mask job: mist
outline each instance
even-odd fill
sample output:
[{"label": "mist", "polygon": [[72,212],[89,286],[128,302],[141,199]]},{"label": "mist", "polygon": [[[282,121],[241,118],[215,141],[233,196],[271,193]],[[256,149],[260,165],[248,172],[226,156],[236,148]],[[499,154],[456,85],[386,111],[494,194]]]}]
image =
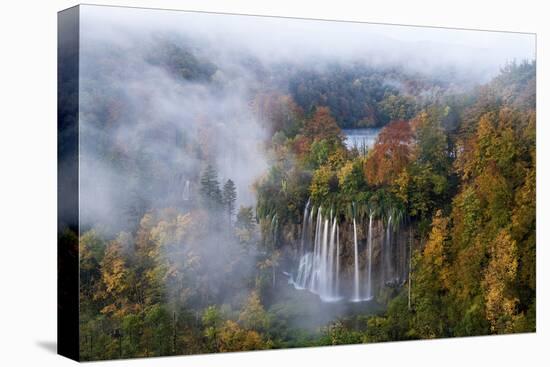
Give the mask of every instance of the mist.
[{"label": "mist", "polygon": [[207,54],[215,59],[239,55],[252,55],[265,64],[285,63],[312,65],[318,62],[338,61],[342,62],[365,61],[374,66],[402,66],[418,72],[429,74],[435,72],[451,71],[464,77],[486,81],[493,77],[506,62],[535,59],[535,34],[489,31],[485,31],[412,26],[281,18],[275,17],[233,15],[209,13],[140,9],[85,7],[85,20],[89,18],[91,27],[95,25],[93,37],[108,39],[123,44],[135,36],[161,32],[181,35],[208,48]]},{"label": "mist", "polygon": [[[271,157],[266,146],[273,139],[269,120],[255,112],[255,97],[262,93],[290,94],[290,78],[303,72],[324,73],[335,65],[345,68],[360,64],[372,69],[397,69],[446,83],[448,90],[468,90],[491,79],[509,62],[534,59],[535,36],[530,34],[487,32],[294,19],[91,6],[81,6],[80,103],[80,223],[83,228],[100,226],[110,235],[123,231],[135,231],[145,213],[172,207],[185,214],[197,208],[199,201],[200,179],[207,166],[215,167],[221,186],[230,178],[236,185],[236,207],[256,207],[256,195],[254,186],[269,170]],[[256,269],[257,250],[242,251],[236,241],[229,239],[225,229],[203,217],[199,216],[193,220],[192,228],[201,228],[203,246],[193,247],[191,252],[181,253],[167,249],[173,263],[199,254],[198,266],[211,275],[210,286],[227,299],[242,298],[247,286],[244,279]],[[323,306],[318,304],[308,311],[313,324],[324,323],[352,306]],[[389,78],[384,82],[399,90],[404,89],[400,81]],[[222,274],[218,269],[230,266],[233,270]],[[160,215],[158,220],[178,220]],[[184,55],[186,64],[176,62]],[[219,290],[231,283],[232,289]],[[228,264],[228,258],[239,260]]]},{"label": "mist", "polygon": [[[81,21],[81,113],[82,131],[81,146],[83,223],[93,223],[102,218],[120,218],[120,208],[127,207],[128,196],[132,191],[132,180],[104,159],[96,159],[101,150],[93,140],[101,136],[105,143],[125,150],[122,154],[128,157],[147,153],[157,170],[165,170],[164,177],[171,176],[170,182],[155,183],[155,174],[151,171],[147,200],[152,203],[179,193],[173,191],[190,178],[195,178],[206,161],[216,166],[222,180],[230,178],[237,184],[239,205],[254,205],[254,195],[249,188],[267,167],[267,161],[260,142],[267,137],[265,123],[254,116],[249,104],[255,92],[277,77],[274,67],[282,64],[298,70],[317,70],[330,63],[346,63],[363,62],[373,67],[400,67],[426,75],[448,78],[455,84],[481,83],[493,77],[506,62],[533,58],[535,35],[527,34],[473,31],[295,19],[92,6],[83,6]],[[211,82],[187,80],[175,75],[153,59],[158,46],[164,42],[180,43],[193,52],[198,61],[212,65]],[[215,142],[210,142],[200,158],[182,151],[178,138],[197,142],[201,132],[214,130]],[[117,122],[112,126],[103,126],[102,117]]]}]

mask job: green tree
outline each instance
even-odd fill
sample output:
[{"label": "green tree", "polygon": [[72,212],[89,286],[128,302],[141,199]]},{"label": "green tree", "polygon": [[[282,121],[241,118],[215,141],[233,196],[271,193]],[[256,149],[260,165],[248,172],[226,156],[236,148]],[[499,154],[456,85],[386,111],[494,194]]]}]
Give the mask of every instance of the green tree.
[{"label": "green tree", "polygon": [[258,292],[253,291],[248,298],[241,311],[239,317],[239,322],[247,329],[254,330],[260,332],[264,332],[268,330],[270,325],[269,315],[265,310],[261,302]]},{"label": "green tree", "polygon": [[420,256],[416,257],[416,266],[414,271],[412,297],[412,304],[415,312],[414,323],[415,332],[422,338],[432,338],[441,337],[447,335],[446,324],[445,305],[444,301],[447,293],[448,271],[446,257],[446,248],[448,245],[448,226],[449,222],[447,218],[443,217],[442,213],[439,209],[434,217],[429,238]]},{"label": "green tree", "polygon": [[236,189],[234,182],[229,178],[223,186],[222,198],[222,202],[227,212],[229,223],[231,220],[235,210],[235,204],[237,196]]},{"label": "green tree", "polygon": [[149,355],[159,356],[171,354],[172,348],[172,344],[173,320],[170,313],[164,305],[156,304],[145,310],[143,338],[147,349],[151,354]]},{"label": "green tree", "polygon": [[216,171],[212,165],[208,165],[204,171],[200,179],[200,189],[199,191],[203,204],[207,208],[212,210],[220,208],[222,204],[222,193],[220,189]]},{"label": "green tree", "polygon": [[252,231],[255,227],[254,212],[252,207],[242,207],[242,205],[237,215],[237,219],[236,224],[238,228],[247,229],[245,230]]},{"label": "green tree", "polygon": [[257,331],[243,329],[235,322],[231,320],[227,320],[219,330],[219,351],[224,352],[258,350],[266,349],[269,345],[263,342],[261,335]]},{"label": "green tree", "polygon": [[216,306],[208,306],[204,311],[202,315],[202,323],[204,327],[204,335],[206,339],[207,346],[207,350],[211,352],[215,352],[219,350],[220,341],[219,340],[219,330],[222,324],[223,319],[221,314],[219,310]]},{"label": "green tree", "polygon": [[357,344],[362,342],[362,338],[361,333],[355,330],[350,329],[348,325],[346,325],[341,321],[339,320],[332,323],[325,328],[321,337],[320,344],[323,345],[334,345],[353,344]]},{"label": "green tree", "polygon": [[331,193],[336,193],[338,189],[338,179],[335,173],[329,165],[323,165],[318,169],[314,172],[310,187],[311,197],[314,202],[321,203],[327,200]]},{"label": "green tree", "polygon": [[101,278],[100,267],[105,251],[105,240],[100,236],[96,230],[93,229],[86,232],[80,236],[79,247],[79,253],[80,259],[79,263],[80,275],[80,289],[81,297],[86,298],[92,298],[96,291]]},{"label": "green tree", "polygon": [[338,172],[338,185],[340,189],[340,192],[344,194],[347,198],[352,198],[360,193],[365,191],[366,185],[363,169],[363,160],[359,159],[352,160],[346,162]]},{"label": "green tree", "polygon": [[378,106],[383,113],[388,117],[390,121],[401,120],[408,120],[415,116],[416,110],[416,103],[413,97],[404,95],[395,94],[386,92],[382,101],[378,103]]},{"label": "green tree", "polygon": [[407,171],[400,174],[396,181],[396,194],[408,205],[410,215],[425,221],[429,221],[437,209],[442,209],[454,194],[455,188],[455,180],[452,169],[451,150],[446,133],[442,126],[442,119],[447,115],[447,109],[438,106],[434,106],[422,112],[411,122],[415,138],[415,145],[412,153],[411,164],[407,167]]},{"label": "green tree", "polygon": [[140,314],[128,314],[122,319],[123,351],[123,356],[137,356],[141,350],[141,332],[143,329],[143,322],[142,318]]}]

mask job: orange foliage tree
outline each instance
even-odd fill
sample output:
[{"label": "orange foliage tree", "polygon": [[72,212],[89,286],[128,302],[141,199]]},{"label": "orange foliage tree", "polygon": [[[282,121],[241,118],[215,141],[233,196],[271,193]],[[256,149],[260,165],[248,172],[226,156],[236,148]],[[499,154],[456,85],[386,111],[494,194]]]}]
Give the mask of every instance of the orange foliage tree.
[{"label": "orange foliage tree", "polygon": [[327,107],[318,107],[311,119],[306,121],[303,130],[303,134],[312,141],[326,139],[328,140],[341,139],[341,131],[334,118],[332,117],[330,109]]},{"label": "orange foliage tree", "polygon": [[365,174],[369,184],[376,185],[391,184],[395,180],[410,161],[411,145],[413,139],[413,135],[411,127],[408,121],[393,121],[384,128],[379,135],[375,144],[367,159],[365,167]]}]

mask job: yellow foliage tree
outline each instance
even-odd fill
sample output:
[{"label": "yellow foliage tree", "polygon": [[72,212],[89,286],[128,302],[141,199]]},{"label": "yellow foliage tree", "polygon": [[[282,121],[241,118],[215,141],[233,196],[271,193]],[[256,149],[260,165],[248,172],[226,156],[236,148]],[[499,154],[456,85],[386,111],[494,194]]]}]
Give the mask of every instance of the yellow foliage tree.
[{"label": "yellow foliage tree", "polygon": [[269,319],[267,314],[261,302],[257,291],[253,291],[248,298],[239,316],[239,321],[245,328],[254,330],[260,332],[269,328]]},{"label": "yellow foliage tree", "polygon": [[130,284],[129,279],[130,273],[127,267],[124,255],[124,250],[130,239],[130,235],[126,233],[122,232],[116,239],[110,242],[106,249],[104,258],[101,263],[101,273],[102,289],[95,297],[99,299],[105,299],[110,303],[102,309],[101,313],[112,313],[118,316],[123,316],[127,311],[125,307],[127,303],[127,291]]},{"label": "yellow foliage tree", "polygon": [[249,330],[242,329],[235,321],[227,320],[220,329],[218,336],[219,351],[224,352],[241,351],[266,349],[266,345],[262,340],[261,336],[258,332]]},{"label": "yellow foliage tree", "polygon": [[490,244],[489,250],[491,258],[484,275],[483,283],[486,305],[486,316],[490,323],[492,332],[497,333],[505,333],[513,331],[513,324],[516,314],[516,307],[518,300],[512,291],[512,284],[516,277],[518,265],[516,243],[512,238],[508,230],[503,228],[499,233],[495,240]]}]

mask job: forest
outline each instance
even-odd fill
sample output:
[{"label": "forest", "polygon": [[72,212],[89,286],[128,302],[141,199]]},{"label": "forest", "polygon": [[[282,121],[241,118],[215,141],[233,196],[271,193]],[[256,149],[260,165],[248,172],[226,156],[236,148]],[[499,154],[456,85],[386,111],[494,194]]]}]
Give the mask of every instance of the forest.
[{"label": "forest", "polygon": [[[91,103],[80,112],[85,124],[82,130],[83,204],[80,232],[64,231],[61,241],[78,245],[80,261],[80,354],[83,360],[111,359],[335,345],[496,334],[534,332],[536,323],[536,149],[535,61],[507,62],[489,82],[464,85],[437,75],[401,68],[332,62],[321,68],[282,62],[267,65],[251,56],[238,60],[247,67],[249,87],[243,90],[235,60],[225,64],[215,57],[206,57],[200,47],[160,36],[147,51],[140,51],[143,65],[128,56],[128,51],[92,42],[84,48],[81,98]],[[347,146],[345,129],[380,128],[373,145]],[[131,96],[117,79],[153,84],[156,92],[149,94],[133,84]],[[165,106],[193,94],[198,96],[180,109]],[[86,51],[96,56],[86,63]]]}]

